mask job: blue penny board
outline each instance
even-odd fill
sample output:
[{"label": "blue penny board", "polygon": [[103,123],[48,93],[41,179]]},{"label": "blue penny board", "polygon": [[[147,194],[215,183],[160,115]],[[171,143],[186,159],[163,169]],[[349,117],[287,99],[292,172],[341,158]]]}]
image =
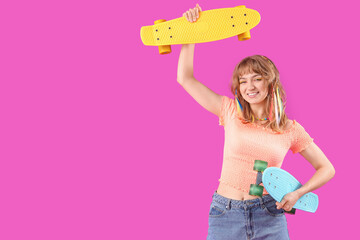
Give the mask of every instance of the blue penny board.
[{"label": "blue penny board", "polygon": [[[289,173],[282,169],[275,167],[268,167],[263,173],[262,181],[264,186],[266,190],[277,202],[281,202],[281,201],[286,194],[294,191],[298,189],[302,186],[298,180]],[[302,196],[296,203],[293,208],[298,209],[305,211],[314,213],[317,210],[319,201],[318,200],[318,196],[315,194],[310,192]]]}]

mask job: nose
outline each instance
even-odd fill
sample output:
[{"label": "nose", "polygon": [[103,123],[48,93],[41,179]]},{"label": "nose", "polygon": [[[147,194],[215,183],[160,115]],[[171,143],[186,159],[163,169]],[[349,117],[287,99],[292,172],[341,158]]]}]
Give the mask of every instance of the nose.
[{"label": "nose", "polygon": [[248,89],[249,88],[251,90],[255,88],[254,82],[253,81],[249,81]]}]

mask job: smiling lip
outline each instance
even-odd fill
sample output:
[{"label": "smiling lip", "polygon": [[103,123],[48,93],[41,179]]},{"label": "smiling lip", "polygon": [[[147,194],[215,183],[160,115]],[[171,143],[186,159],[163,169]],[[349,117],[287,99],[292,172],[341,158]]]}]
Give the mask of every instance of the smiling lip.
[{"label": "smiling lip", "polygon": [[249,93],[247,94],[249,98],[253,98],[257,96],[259,93],[260,92],[255,92],[257,93],[253,95],[249,95],[249,94],[253,94],[254,93]]}]

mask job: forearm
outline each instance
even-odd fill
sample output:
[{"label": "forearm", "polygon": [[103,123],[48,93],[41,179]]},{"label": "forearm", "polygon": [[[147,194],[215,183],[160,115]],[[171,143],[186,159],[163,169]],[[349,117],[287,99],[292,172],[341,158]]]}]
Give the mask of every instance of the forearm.
[{"label": "forearm", "polygon": [[193,77],[193,66],[194,52],[195,44],[184,44],[182,46],[179,58],[177,74],[177,81],[180,82],[187,78],[192,77]]},{"label": "forearm", "polygon": [[303,196],[305,194],[319,188],[325,184],[330,180],[332,179],[335,173],[334,167],[330,166],[329,167],[325,167],[319,168],[307,183],[302,186],[302,187],[295,191],[296,192],[299,194],[299,198]]}]

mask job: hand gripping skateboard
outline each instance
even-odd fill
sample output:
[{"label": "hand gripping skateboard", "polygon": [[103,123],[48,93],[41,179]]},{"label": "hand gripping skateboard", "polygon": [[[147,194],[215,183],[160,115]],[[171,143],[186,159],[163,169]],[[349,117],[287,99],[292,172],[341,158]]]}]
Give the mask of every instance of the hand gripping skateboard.
[{"label": "hand gripping skateboard", "polygon": [[[256,184],[251,184],[249,194],[252,195],[262,196],[264,187],[268,193],[278,202],[282,202],[281,201],[285,195],[298,189],[302,186],[298,180],[289,173],[282,169],[274,167],[267,168],[267,162],[259,160],[255,160],[254,170],[258,171],[257,177]],[[314,213],[317,210],[319,201],[317,195],[311,192],[304,195],[297,201],[292,210],[286,213],[295,214],[295,209],[298,209]],[[263,187],[258,184],[263,183]]]},{"label": "hand gripping skateboard", "polygon": [[170,53],[171,49],[170,45],[198,43],[210,42],[232,37],[237,35],[239,40],[241,41],[250,39],[250,29],[254,28],[260,21],[260,14],[255,10],[250,9],[243,6],[236,6],[238,7],[216,9],[205,11],[201,11],[199,17],[196,22],[190,23],[184,16],[182,17],[167,21],[163,19],[158,20],[154,22],[154,25],[148,26],[143,26],[140,31],[141,38],[144,45],[155,46],[159,46],[159,54],[165,54]]}]

